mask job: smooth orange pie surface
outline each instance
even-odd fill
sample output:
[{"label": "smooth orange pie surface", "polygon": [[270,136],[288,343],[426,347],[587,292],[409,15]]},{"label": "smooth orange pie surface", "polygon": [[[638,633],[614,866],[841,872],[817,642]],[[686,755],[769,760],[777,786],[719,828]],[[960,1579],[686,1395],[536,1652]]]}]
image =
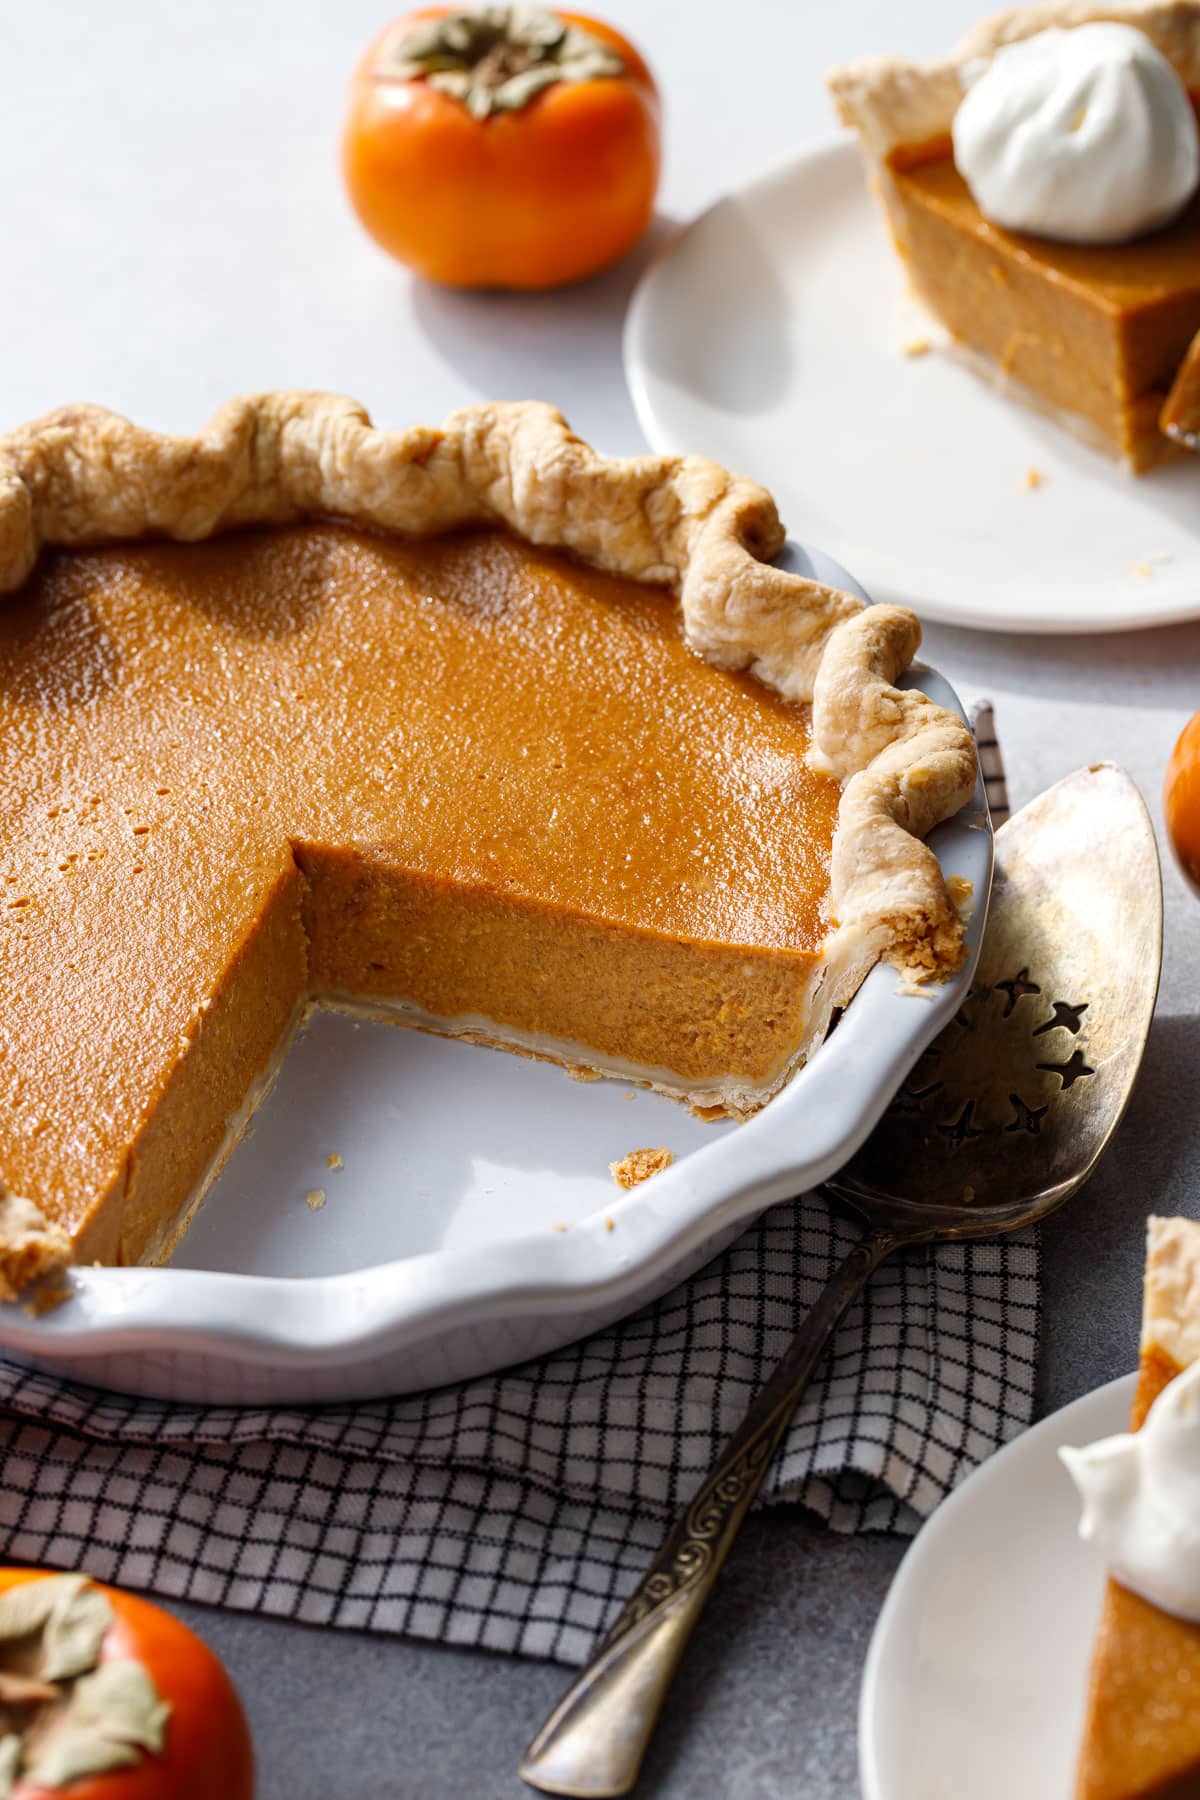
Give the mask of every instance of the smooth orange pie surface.
[{"label": "smooth orange pie surface", "polygon": [[1071,244],[1004,230],[985,219],[954,163],[949,129],[963,92],[963,70],[996,48],[1057,25],[1067,28],[1098,19],[1123,21],[1144,30],[1194,94],[1200,87],[1200,7],[1195,0],[1118,0],[1112,7],[1080,0],[1055,0],[1002,14],[978,28],[943,64],[914,65],[883,57],[833,72],[830,81],[843,120],[859,130],[871,173],[912,288],[979,374],[1049,415],[1086,441],[1141,471],[1193,442],[1196,426],[1193,373],[1183,374],[1200,322],[1200,198],[1169,226],[1128,243],[1104,246]]},{"label": "smooth orange pie surface", "polygon": [[[1200,1794],[1200,1626],[1174,1617],[1110,1579],[1096,1639],[1075,1800],[1195,1800]],[[1143,1343],[1130,1428],[1138,1429],[1161,1390],[1200,1354],[1200,1224],[1186,1219],[1152,1219],[1150,1223]]]},{"label": "smooth orange pie surface", "polygon": [[314,1000],[653,1084],[704,1109],[751,1112],[787,1078],[880,953],[926,976],[956,965],[962,930],[933,859],[912,833],[960,804],[974,777],[970,742],[960,721],[888,684],[916,644],[910,614],[881,608],[871,620],[847,597],[768,568],[738,533],[774,547],[779,525],[763,491],[702,463],[605,463],[539,407],[470,409],[440,433],[377,433],[350,402],[286,394],[235,404],[198,440],[159,439],[90,409],[58,416],[0,443],[0,499],[26,535],[0,530],[11,568],[0,618],[0,1279],[10,1287],[67,1257],[129,1263],[165,1255],[275,1075],[293,1028]]},{"label": "smooth orange pie surface", "polygon": [[745,675],[725,675],[689,654],[671,596],[586,569],[504,534],[472,532],[413,544],[331,526],[300,525],[184,545],[57,554],[0,614],[0,776],[5,932],[17,942],[0,967],[0,1036],[19,1083],[4,1105],[5,1180],[61,1217],[81,1187],[97,1197],[79,1252],[129,1262],[150,1249],[163,1186],[190,1191],[216,1151],[227,1119],[307,994],[403,997],[413,1012],[582,1045],[591,1054],[671,1072],[683,1083],[766,1082],[785,1065],[802,1028],[821,939],[839,786],[807,766],[808,716]]}]

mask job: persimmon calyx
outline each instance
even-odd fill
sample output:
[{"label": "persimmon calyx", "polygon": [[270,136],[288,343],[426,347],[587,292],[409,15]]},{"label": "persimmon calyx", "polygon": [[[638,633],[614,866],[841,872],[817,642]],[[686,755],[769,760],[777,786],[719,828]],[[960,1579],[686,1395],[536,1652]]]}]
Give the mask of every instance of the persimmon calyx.
[{"label": "persimmon calyx", "polygon": [[459,101],[477,119],[521,109],[551,85],[621,76],[627,68],[622,57],[608,44],[584,28],[567,22],[548,10],[532,6],[512,6],[449,14],[400,26],[382,44],[374,66],[375,75],[394,81],[424,79],[428,85]]},{"label": "persimmon calyx", "polygon": [[109,1600],[81,1574],[64,1574],[18,1584],[0,1593],[0,1800],[19,1784],[58,1789],[82,1778],[136,1763],[143,1753],[162,1753],[170,1710],[143,1664],[131,1658],[100,1659],[103,1642],[114,1618]]}]

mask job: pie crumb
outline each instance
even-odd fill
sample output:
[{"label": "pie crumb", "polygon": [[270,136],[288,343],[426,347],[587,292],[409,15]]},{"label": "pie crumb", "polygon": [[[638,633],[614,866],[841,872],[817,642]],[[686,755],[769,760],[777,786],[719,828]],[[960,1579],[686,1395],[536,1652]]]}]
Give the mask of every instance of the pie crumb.
[{"label": "pie crumb", "polygon": [[634,1149],[618,1161],[610,1163],[610,1171],[619,1188],[630,1189],[668,1167],[673,1162],[673,1153],[666,1147]]},{"label": "pie crumb", "polygon": [[568,1228],[566,1222],[552,1222],[550,1229],[556,1232],[565,1232]]},{"label": "pie crumb", "polygon": [[960,876],[952,875],[946,878],[946,889],[952,903],[961,918],[965,921],[969,918],[973,910],[974,888],[972,881]]},{"label": "pie crumb", "polygon": [[571,1079],[582,1082],[592,1082],[602,1079],[599,1072],[582,1065],[573,1065],[567,1068],[567,1072]]},{"label": "pie crumb", "polygon": [[1024,483],[1026,489],[1032,491],[1041,487],[1047,478],[1038,468],[1031,466],[1026,473]]},{"label": "pie crumb", "polygon": [[904,356],[911,358],[919,358],[929,353],[932,348],[931,340],[923,335],[907,340],[902,347]]},{"label": "pie crumb", "polygon": [[615,1221],[611,1218],[606,1218],[605,1223],[605,1228],[607,1232],[612,1232],[615,1228]]},{"label": "pie crumb", "polygon": [[344,1164],[343,1159],[340,1154],[333,1152],[326,1157],[327,1167],[331,1170],[340,1170],[344,1168]]},{"label": "pie crumb", "polygon": [[72,1297],[72,1290],[68,1283],[60,1281],[55,1283],[46,1283],[36,1289],[28,1302],[24,1304],[23,1310],[28,1317],[35,1320],[63,1304]]},{"label": "pie crumb", "polygon": [[909,974],[903,974],[893,991],[897,996],[932,1001],[938,997],[936,988],[923,978],[915,978]]},{"label": "pie crumb", "polygon": [[314,1212],[320,1210],[326,1203],[326,1192],[322,1189],[312,1189],[307,1192],[305,1198],[307,1207]]},{"label": "pie crumb", "polygon": [[1131,572],[1140,578],[1145,579],[1151,579],[1153,576],[1153,570],[1146,562],[1131,562],[1128,566]]}]

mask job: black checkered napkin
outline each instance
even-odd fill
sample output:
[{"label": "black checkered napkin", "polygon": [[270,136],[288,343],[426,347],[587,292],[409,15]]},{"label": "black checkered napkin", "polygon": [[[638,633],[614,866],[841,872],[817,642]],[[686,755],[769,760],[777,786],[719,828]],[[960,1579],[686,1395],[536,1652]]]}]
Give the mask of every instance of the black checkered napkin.
[{"label": "black checkered napkin", "polygon": [[[184,1407],[108,1395],[0,1362],[0,1553],[182,1598],[294,1618],[580,1662],[643,1569],[670,1515],[687,1500],[852,1240],[850,1231],[812,1194],[772,1209],[704,1273],[610,1330],[536,1363],[458,1387],[390,1401],[315,1409]],[[971,1469],[1030,1421],[1038,1318],[1037,1250],[1031,1234],[999,1242],[919,1248],[884,1265],[840,1327],[767,1480],[765,1502],[800,1500],[837,1530],[912,1530]]]},{"label": "black checkered napkin", "polygon": [[996,733],[993,707],[989,701],[982,700],[972,709],[972,721],[985,788],[994,826],[998,829],[1009,816],[1010,812],[1004,764]]}]

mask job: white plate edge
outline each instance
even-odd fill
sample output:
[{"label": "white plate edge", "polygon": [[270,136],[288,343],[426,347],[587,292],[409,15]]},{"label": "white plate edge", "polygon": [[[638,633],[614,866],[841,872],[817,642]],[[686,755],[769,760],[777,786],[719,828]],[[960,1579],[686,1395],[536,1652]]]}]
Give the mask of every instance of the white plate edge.
[{"label": "white plate edge", "polygon": [[[1112,1408],[1113,1419],[1127,1420],[1138,1376],[1135,1370],[1092,1389],[1034,1423],[984,1461],[935,1509],[913,1540],[893,1578],[875,1624],[864,1661],[860,1687],[857,1729],[857,1748],[862,1800],[900,1800],[879,1768],[874,1733],[889,1633],[893,1618],[905,1602],[910,1585],[920,1580],[926,1558],[937,1554],[939,1522],[974,1504],[976,1495],[985,1483],[1005,1478],[1005,1461],[1047,1441],[1085,1443],[1124,1427],[1119,1423],[1092,1421],[1080,1431],[1068,1431],[1072,1417]],[[1081,1693],[1086,1677],[1086,1668],[1078,1672]],[[1097,1580],[1102,1583],[1103,1573],[1098,1567]]]}]

